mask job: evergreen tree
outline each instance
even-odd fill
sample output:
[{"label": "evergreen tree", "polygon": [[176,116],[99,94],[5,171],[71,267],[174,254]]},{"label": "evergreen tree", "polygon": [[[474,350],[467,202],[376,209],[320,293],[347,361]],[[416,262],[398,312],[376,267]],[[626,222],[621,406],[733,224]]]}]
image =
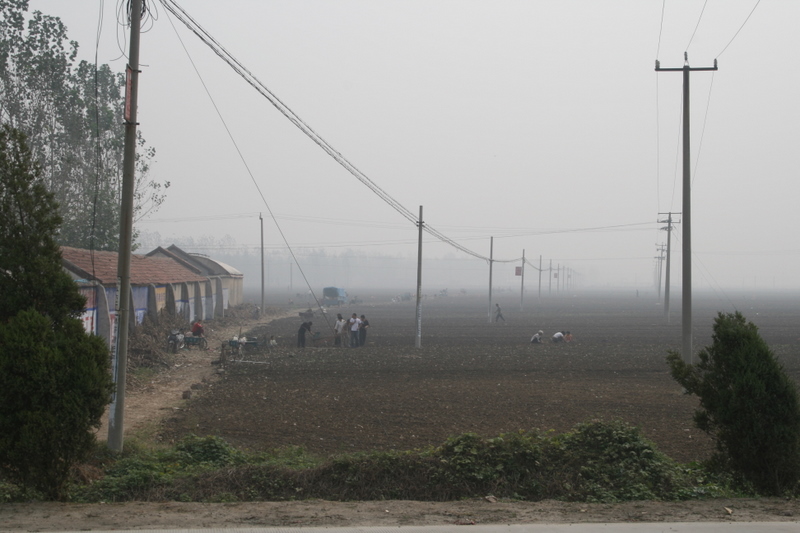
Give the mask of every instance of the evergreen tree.
[{"label": "evergreen tree", "polygon": [[759,334],[757,327],[739,312],[731,314],[718,313],[713,329],[712,344],[701,351],[697,365],[686,364],[677,352],[670,352],[668,359],[672,377],[690,393],[699,396],[700,406],[693,416],[697,427],[712,436],[716,443],[718,461],[740,475],[762,493],[776,495],[795,489],[800,477],[800,403],[796,384],[790,379],[777,359]]},{"label": "evergreen tree", "polygon": [[43,186],[22,133],[4,124],[0,131],[0,453],[0,470],[10,480],[26,488],[33,488],[52,499],[63,499],[71,468],[89,452],[95,439],[91,429],[98,427],[112,390],[109,351],[102,338],[86,334],[78,317],[86,304],[75,284],[61,267],[61,256],[56,240],[60,219],[53,196]]},{"label": "evergreen tree", "polygon": [[61,221],[53,195],[47,191],[40,179],[23,134],[7,125],[0,128],[0,295],[0,323],[5,322],[21,310],[31,308],[50,317],[53,321],[62,321],[65,317],[77,316],[82,312],[85,302],[76,289],[74,283],[61,267],[61,254],[55,238]]}]

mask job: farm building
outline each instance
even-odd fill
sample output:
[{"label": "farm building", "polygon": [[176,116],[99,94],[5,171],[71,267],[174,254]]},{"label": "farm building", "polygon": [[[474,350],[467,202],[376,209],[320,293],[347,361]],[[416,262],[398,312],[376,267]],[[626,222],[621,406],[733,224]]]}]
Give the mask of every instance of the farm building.
[{"label": "farm building", "polygon": [[243,274],[233,267],[204,255],[187,253],[175,245],[165,248],[159,247],[148,253],[147,257],[168,257],[192,269],[196,269],[215,284],[215,293],[223,295],[224,307],[215,310],[214,316],[222,315],[222,309],[227,309],[228,305],[235,306],[242,303],[243,281]]},{"label": "farm building", "polygon": [[[198,319],[209,319],[222,315],[229,305],[238,305],[241,301],[242,275],[230,267],[233,272],[227,276],[219,274],[208,275],[209,270],[200,264],[178,258],[177,254],[160,254],[146,255],[133,254],[131,258],[131,327],[141,323],[147,315],[156,322],[161,313],[180,316],[188,322]],[[114,341],[116,311],[118,254],[114,252],[94,251],[65,247],[61,247],[63,269],[78,283],[81,292],[87,299],[87,306],[82,317],[87,331],[106,338],[110,344]]]}]

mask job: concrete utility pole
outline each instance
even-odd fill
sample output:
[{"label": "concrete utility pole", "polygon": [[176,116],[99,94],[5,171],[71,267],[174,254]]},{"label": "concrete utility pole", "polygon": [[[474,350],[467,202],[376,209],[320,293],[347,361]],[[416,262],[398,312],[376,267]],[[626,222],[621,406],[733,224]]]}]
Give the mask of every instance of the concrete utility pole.
[{"label": "concrete utility pole", "polygon": [[542,257],[541,254],[539,259],[538,280],[538,298],[541,299],[542,277]]},{"label": "concrete utility pole", "polygon": [[416,331],[415,346],[417,349],[421,348],[421,325],[422,321],[421,316],[421,295],[422,273],[422,250],[423,228],[423,206],[420,206],[419,210],[418,229],[418,253],[417,276],[416,305]]},{"label": "concrete utility pole", "polygon": [[264,238],[263,219],[261,213],[259,215],[261,235],[261,306],[259,312],[259,317],[263,316],[264,311],[265,307],[265,276],[264,253]]},{"label": "concrete utility pole", "polygon": [[682,357],[685,362],[691,364],[693,359],[692,338],[692,286],[691,253],[691,179],[690,154],[690,71],[714,71],[718,70],[716,58],[713,67],[700,67],[690,68],[688,61],[688,54],[684,52],[684,66],[680,68],[660,68],[660,62],[656,60],[655,71],[681,71],[683,75],[683,147],[682,151],[683,167],[682,238],[682,274],[683,278],[682,305]]},{"label": "concrete utility pole", "polygon": [[525,252],[524,248],[522,253],[521,270],[521,281],[520,304],[520,311],[524,311],[523,303],[524,293],[524,284],[525,262]]},{"label": "concrete utility pole", "polygon": [[665,258],[666,245],[662,244],[656,244],[658,254],[660,255],[653,257],[658,261],[657,265],[656,274],[657,296],[659,303],[661,300],[661,289],[663,269],[663,262]]},{"label": "concrete utility pole", "polygon": [[[666,262],[665,288],[664,309],[664,313],[667,318],[668,324],[670,321],[670,307],[671,263],[671,237],[673,226],[672,212],[667,212],[668,216],[666,220],[658,221],[661,223],[665,223],[668,225],[660,229],[667,231]],[[662,215],[666,213],[658,213]]]},{"label": "concrete utility pole", "polygon": [[488,321],[490,323],[492,323],[492,279],[493,257],[493,237],[490,237],[490,247],[489,270],[489,298]]},{"label": "concrete utility pole", "polygon": [[123,169],[123,181],[120,216],[120,229],[118,263],[118,303],[116,322],[117,331],[116,340],[116,352],[114,360],[114,373],[115,391],[109,412],[108,446],[112,451],[121,452],[123,448],[124,414],[129,324],[130,320],[131,295],[130,280],[135,173],[137,116],[139,60],[139,46],[142,4],[142,0],[130,0],[130,44],[129,61],[126,71],[126,92],[124,116],[125,126]]},{"label": "concrete utility pole", "polygon": [[551,258],[549,265],[548,273],[549,273],[548,277],[549,279],[548,294],[550,295],[552,292],[552,277],[553,279],[552,270],[552,260]]}]

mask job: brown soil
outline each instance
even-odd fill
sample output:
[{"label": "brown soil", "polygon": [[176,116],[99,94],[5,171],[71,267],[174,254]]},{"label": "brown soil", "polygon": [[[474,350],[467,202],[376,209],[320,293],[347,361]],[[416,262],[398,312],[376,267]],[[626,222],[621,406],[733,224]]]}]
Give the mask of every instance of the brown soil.
[{"label": "brown soil", "polygon": [[[663,360],[667,349],[680,349],[680,320],[667,324],[658,305],[643,298],[601,299],[594,297],[535,300],[531,296],[524,312],[519,311],[518,296],[499,297],[507,322],[487,324],[487,301],[465,297],[434,298],[424,302],[423,349],[414,348],[414,302],[393,303],[379,297],[341,313],[365,313],[372,322],[366,347],[355,349],[330,347],[326,318],[316,314],[313,330],[325,332],[323,339],[301,350],[294,347],[300,320],[295,311],[280,313],[269,323],[242,318],[209,332],[211,351],[184,350],[165,372],[143,381],[126,396],[126,436],[173,441],[188,433],[218,435],[240,447],[258,451],[292,444],[323,455],[373,449],[407,449],[440,444],[450,435],[472,432],[488,436],[523,429],[566,431],[579,422],[594,419],[620,419],[636,425],[666,454],[682,462],[705,459],[711,453],[711,441],[692,426],[691,415],[698,401],[684,394],[669,376]],[[59,504],[8,504],[0,507],[0,530],[130,529],[255,526],[338,526],[647,521],[791,521],[800,511],[796,500],[748,499],[681,502],[632,502],[618,505],[496,501],[490,495],[482,499],[445,503],[397,501],[381,502],[339,502],[313,501],[222,504],[148,503],[81,505]],[[793,377],[800,376],[795,325],[799,315],[789,300],[748,300],[738,306],[754,321]],[[249,353],[245,361],[216,366],[221,343],[240,331],[278,336],[281,347],[269,353]],[[708,343],[715,311],[730,307],[729,303],[695,300],[695,349]],[[557,329],[570,329],[575,336],[574,343],[531,345],[528,341],[537,328],[549,335]],[[191,401],[183,399],[184,391],[191,391]]]}]

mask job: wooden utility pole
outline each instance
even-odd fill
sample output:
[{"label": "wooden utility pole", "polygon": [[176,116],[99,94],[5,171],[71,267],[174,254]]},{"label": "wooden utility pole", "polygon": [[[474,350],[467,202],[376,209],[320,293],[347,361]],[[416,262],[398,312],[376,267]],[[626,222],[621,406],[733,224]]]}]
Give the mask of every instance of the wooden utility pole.
[{"label": "wooden utility pole", "polygon": [[690,142],[690,71],[714,71],[718,70],[716,58],[713,67],[700,67],[690,68],[688,61],[688,54],[684,52],[684,65],[680,68],[660,68],[660,62],[656,59],[656,71],[679,71],[683,73],[683,147],[682,151],[683,175],[682,222],[683,226],[682,237],[682,283],[683,287],[682,296],[682,357],[685,362],[691,364],[693,359],[692,338],[692,297],[691,242],[691,193]]},{"label": "wooden utility pole", "polygon": [[120,229],[118,263],[118,303],[116,322],[117,331],[113,373],[115,389],[109,413],[108,445],[111,450],[121,453],[123,446],[124,414],[129,323],[130,321],[131,295],[130,281],[135,173],[139,60],[139,50],[142,0],[131,0],[129,4],[130,8],[130,44],[129,61],[126,71],[126,93],[124,115],[125,129],[123,165],[123,180],[120,215]]}]

